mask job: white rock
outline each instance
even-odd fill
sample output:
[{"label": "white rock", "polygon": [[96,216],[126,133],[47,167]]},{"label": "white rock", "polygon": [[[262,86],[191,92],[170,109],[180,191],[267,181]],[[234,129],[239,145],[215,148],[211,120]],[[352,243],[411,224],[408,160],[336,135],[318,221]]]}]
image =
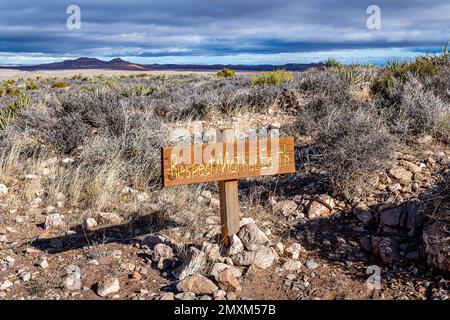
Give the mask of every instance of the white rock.
[{"label": "white rock", "polygon": [[8,193],[8,187],[7,189],[6,185],[2,184],[0,184],[0,196],[3,195],[7,195]]},{"label": "white rock", "polygon": [[212,193],[208,190],[204,190],[201,192],[201,196],[207,199],[211,199],[212,197]]},{"label": "white rock", "polygon": [[289,257],[297,261],[302,253],[306,253],[306,251],[302,246],[301,244],[297,243],[293,243],[293,244],[286,248],[285,250],[285,254]]},{"label": "white rock", "polygon": [[4,235],[0,235],[0,243],[5,242],[7,241],[7,237]]},{"label": "white rock", "polygon": [[31,280],[31,275],[32,277],[31,273],[23,270],[20,272],[19,273],[19,277],[20,277],[22,281],[27,282]]},{"label": "white rock", "polygon": [[49,265],[47,260],[44,256],[43,259],[42,257],[38,265],[43,269],[46,269]]},{"label": "white rock", "polygon": [[13,286],[13,283],[9,280],[5,280],[4,282],[0,284],[0,291],[3,291]]},{"label": "white rock", "polygon": [[240,221],[240,228],[241,228],[247,224],[251,223],[255,223],[255,220],[252,218],[242,218]]},{"label": "white rock", "polygon": [[119,292],[120,288],[120,284],[118,278],[114,276],[106,276],[102,281],[98,283],[97,290],[97,294],[102,297],[106,297],[109,295],[115,294],[115,293]]},{"label": "white rock", "polygon": [[64,223],[62,218],[60,214],[56,213],[55,214],[51,214],[47,216],[46,215],[45,224],[45,229],[47,230],[57,228],[64,226]]},{"label": "white rock", "polygon": [[66,270],[67,275],[63,282],[63,284],[66,289],[67,290],[72,291],[76,291],[81,290],[82,285],[81,276],[81,270],[78,266],[74,265],[69,265]]},{"label": "white rock", "polygon": [[234,274],[236,278],[238,278],[242,276],[242,270],[238,267],[228,265],[223,263],[218,262],[213,265],[209,274],[214,277],[214,279],[218,280],[218,276],[222,271],[226,269],[230,269]]},{"label": "white rock", "polygon": [[271,248],[265,247],[260,249],[259,249],[255,252],[255,256],[253,264],[256,267],[260,269],[266,269],[271,266],[274,260],[275,260],[275,256],[274,253]]},{"label": "white rock", "polygon": [[244,246],[242,242],[237,235],[233,234],[230,238],[230,245],[228,249],[228,253],[231,257],[232,256],[241,252],[244,250]]},{"label": "white rock", "polygon": [[98,225],[97,221],[93,218],[87,218],[83,223],[83,228],[87,230],[87,231],[91,231],[95,230],[95,229]]},{"label": "white rock", "polygon": [[266,234],[258,228],[258,226],[253,222],[246,224],[239,230],[238,235],[247,250],[254,251],[261,247],[262,245],[266,244],[269,240]]},{"label": "white rock", "polygon": [[311,259],[307,261],[306,264],[307,268],[310,269],[315,269],[319,266],[317,262],[315,260]]}]

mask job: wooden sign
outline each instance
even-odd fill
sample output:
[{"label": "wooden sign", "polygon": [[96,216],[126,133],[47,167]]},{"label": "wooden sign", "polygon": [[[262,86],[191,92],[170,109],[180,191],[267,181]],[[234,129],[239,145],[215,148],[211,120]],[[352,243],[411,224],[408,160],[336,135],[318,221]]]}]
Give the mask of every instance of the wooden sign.
[{"label": "wooden sign", "polygon": [[238,184],[238,179],[295,172],[294,138],[290,137],[284,138],[273,138],[265,140],[226,140],[208,144],[197,144],[162,148],[162,160],[163,186],[172,186],[205,182],[218,181],[219,188],[222,241],[225,245],[229,245],[229,237],[239,231]]},{"label": "wooden sign", "polygon": [[263,140],[248,140],[229,142],[224,142],[209,144],[203,144],[175,147],[164,147],[162,152],[163,172],[163,186],[170,186],[215,181],[234,180],[251,177],[290,173],[295,172],[294,145],[294,140],[291,136],[286,138],[282,138]]}]

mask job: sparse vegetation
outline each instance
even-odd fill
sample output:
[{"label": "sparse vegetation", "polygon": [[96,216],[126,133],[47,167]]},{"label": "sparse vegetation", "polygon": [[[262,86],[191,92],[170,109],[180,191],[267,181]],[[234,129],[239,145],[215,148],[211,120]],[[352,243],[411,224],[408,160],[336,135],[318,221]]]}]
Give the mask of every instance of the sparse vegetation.
[{"label": "sparse vegetation", "polygon": [[64,88],[69,87],[69,84],[65,81],[57,81],[53,83],[52,83],[51,87],[54,88]]},{"label": "sparse vegetation", "polygon": [[276,71],[266,72],[252,76],[251,80],[253,85],[259,85],[263,84],[274,85],[279,85],[283,83],[292,81],[294,78],[294,76],[292,72],[288,72],[285,70],[281,69]]},{"label": "sparse vegetation", "polygon": [[236,71],[228,68],[226,67],[225,67],[217,73],[217,76],[220,77],[226,78],[234,76],[236,73]]}]

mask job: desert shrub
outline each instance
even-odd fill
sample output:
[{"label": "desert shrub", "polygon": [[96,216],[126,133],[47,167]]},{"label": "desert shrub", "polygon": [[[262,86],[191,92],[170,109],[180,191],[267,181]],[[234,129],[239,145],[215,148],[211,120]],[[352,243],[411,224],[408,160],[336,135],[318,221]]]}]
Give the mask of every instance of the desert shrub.
[{"label": "desert shrub", "polygon": [[334,58],[329,58],[324,62],[324,66],[327,68],[339,68],[343,65]]},{"label": "desert shrub", "polygon": [[21,95],[21,90],[19,88],[15,88],[10,86],[7,86],[5,91],[6,95],[11,96],[17,96]]},{"label": "desert shrub", "polygon": [[263,72],[263,73],[252,76],[251,81],[253,85],[267,84],[270,85],[279,85],[285,82],[293,81],[294,77],[294,76],[292,72],[288,72],[283,69],[278,70],[269,72]]},{"label": "desert shrub", "polygon": [[32,101],[30,97],[30,96],[22,94],[12,103],[8,105],[5,109],[0,109],[0,130],[3,130],[16,116],[19,111],[23,109],[30,108],[32,105]]},{"label": "desert shrub", "polygon": [[299,92],[303,94],[315,96],[329,96],[336,100],[345,101],[350,97],[350,86],[342,77],[338,72],[328,69],[311,69],[304,72],[300,73],[299,78],[296,82],[296,87]]},{"label": "desert shrub", "polygon": [[31,80],[26,83],[26,90],[38,90],[40,88],[38,84],[35,82]]},{"label": "desert shrub", "polygon": [[228,68],[226,67],[225,67],[217,73],[218,78],[219,77],[223,77],[225,78],[234,76],[236,73],[236,71]]},{"label": "desert shrub", "polygon": [[367,107],[356,110],[335,108],[317,123],[317,129],[314,160],[325,173],[331,184],[335,193],[341,194],[348,198],[363,193],[367,190],[367,184],[371,177],[381,170],[385,168],[392,158],[394,147],[394,141],[379,116],[374,114]]},{"label": "desert shrub", "polygon": [[69,87],[69,84],[65,81],[57,81],[53,83],[52,83],[51,87],[54,88],[64,88]]},{"label": "desert shrub", "polygon": [[440,56],[421,56],[410,62],[402,62],[394,60],[388,61],[387,65],[383,68],[383,72],[380,76],[373,79],[371,86],[371,92],[375,95],[384,96],[388,95],[389,88],[397,81],[405,82],[408,78],[411,75],[419,79],[424,79],[428,77],[431,77],[437,74],[442,70],[442,66],[448,64],[449,60],[448,46],[447,44]]},{"label": "desert shrub", "polygon": [[450,114],[450,105],[425,87],[419,80],[411,75],[404,82],[396,81],[392,84],[384,98],[377,101],[379,105],[388,115],[389,122],[394,132],[403,136],[423,134],[431,134],[440,139],[447,141],[450,135],[449,131],[450,125],[448,121]]}]

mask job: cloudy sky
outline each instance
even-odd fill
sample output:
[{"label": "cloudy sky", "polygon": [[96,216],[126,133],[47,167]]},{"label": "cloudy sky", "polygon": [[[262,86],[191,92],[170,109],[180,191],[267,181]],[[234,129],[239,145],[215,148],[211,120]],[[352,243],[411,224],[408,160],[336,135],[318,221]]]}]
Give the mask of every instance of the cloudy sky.
[{"label": "cloudy sky", "polygon": [[[71,1],[59,0],[0,0],[0,64],[34,64],[84,56],[106,59],[118,57],[141,63],[215,63],[274,64],[318,62],[333,56],[344,62],[381,63],[391,58],[408,59],[424,52],[438,51],[450,38],[450,2],[446,0],[392,0],[388,1],[342,0],[338,1],[324,0],[168,0],[136,0],[116,1],[94,0]],[[81,28],[73,31],[67,28],[66,22],[69,16],[66,12],[68,5],[78,5],[81,10]],[[366,12],[369,5],[378,5],[381,11],[381,29],[369,29],[366,22],[370,15]]]}]

